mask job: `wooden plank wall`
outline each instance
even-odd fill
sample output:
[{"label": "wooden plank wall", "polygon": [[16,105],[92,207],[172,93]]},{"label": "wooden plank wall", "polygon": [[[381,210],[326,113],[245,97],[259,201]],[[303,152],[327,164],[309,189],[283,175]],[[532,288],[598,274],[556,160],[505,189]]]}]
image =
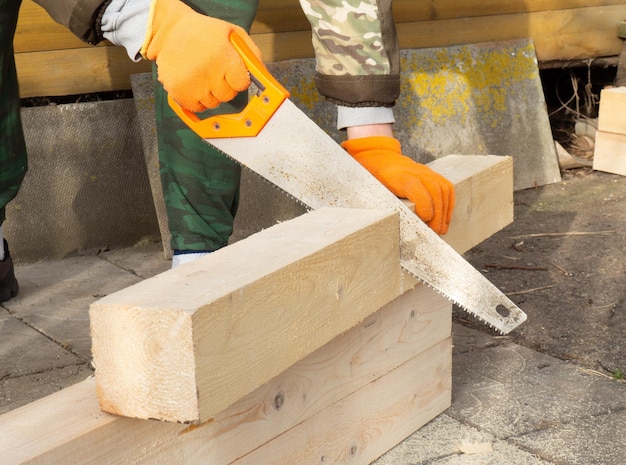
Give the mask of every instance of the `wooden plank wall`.
[{"label": "wooden plank wall", "polygon": [[[402,48],[434,47],[531,37],[534,41],[539,62],[565,61],[618,55],[623,42],[617,37],[618,23],[626,18],[626,1],[612,0],[462,0],[395,0],[394,9]],[[15,42],[16,58],[23,97],[79,94],[100,91],[130,89],[129,74],[150,70],[147,62],[132,63],[123,49],[105,44],[94,47],[81,43],[62,27],[54,23],[41,8],[29,0],[23,0]],[[252,33],[267,62],[313,56],[309,26],[296,0],[260,0],[260,8]]]}]

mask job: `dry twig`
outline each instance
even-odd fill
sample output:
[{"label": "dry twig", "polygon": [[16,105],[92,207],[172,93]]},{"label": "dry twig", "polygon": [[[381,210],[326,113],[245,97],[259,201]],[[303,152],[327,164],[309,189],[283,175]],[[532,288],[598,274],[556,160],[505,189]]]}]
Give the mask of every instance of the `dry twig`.
[{"label": "dry twig", "polygon": [[519,291],[514,292],[506,293],[507,296],[516,295],[526,294],[531,293],[537,291],[548,289],[555,287],[556,287],[556,283],[552,285],[546,286]]},{"label": "dry twig", "polygon": [[550,237],[573,236],[598,235],[604,235],[613,234],[617,232],[617,230],[608,230],[606,231],[588,231],[590,232],[582,231],[576,231],[557,233],[539,233],[523,235],[509,237],[509,239],[521,239],[533,237]]},{"label": "dry twig", "polygon": [[528,266],[518,265],[506,265],[494,263],[488,263],[483,266],[489,268],[497,269],[516,270],[540,271],[545,271],[548,269],[545,267]]}]

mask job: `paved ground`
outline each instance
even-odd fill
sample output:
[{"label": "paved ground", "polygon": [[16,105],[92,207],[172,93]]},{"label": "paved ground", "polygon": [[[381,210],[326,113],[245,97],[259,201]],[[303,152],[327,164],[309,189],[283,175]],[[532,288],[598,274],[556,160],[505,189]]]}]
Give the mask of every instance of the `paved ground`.
[{"label": "paved ground", "polygon": [[[575,357],[556,357],[542,345],[528,343],[530,335],[541,332],[550,338],[559,322],[551,312],[545,312],[550,319],[543,319],[540,311],[535,307],[525,330],[518,335],[503,337],[487,333],[459,319],[454,325],[453,388],[453,406],[377,461],[376,465],[449,465],[453,464],[534,465],[622,465],[626,438],[626,383],[607,372],[581,362]],[[16,271],[21,287],[20,295],[0,307],[0,413],[4,413],[77,382],[91,375],[87,310],[90,303],[103,296],[167,269],[170,263],[164,260],[161,244],[144,244],[130,249],[103,252],[96,256],[76,257],[60,261],[20,265]],[[525,199],[518,207],[533,210],[534,202],[545,202],[546,195],[534,197],[527,192],[518,195]],[[598,191],[598,183],[624,183],[623,179],[599,174],[589,185]],[[568,188],[575,179],[563,181],[570,184],[552,186],[535,194]],[[618,313],[624,309],[623,301],[613,309]],[[506,237],[511,234],[511,229],[501,232]],[[596,200],[592,197],[587,200],[592,206]]]}]

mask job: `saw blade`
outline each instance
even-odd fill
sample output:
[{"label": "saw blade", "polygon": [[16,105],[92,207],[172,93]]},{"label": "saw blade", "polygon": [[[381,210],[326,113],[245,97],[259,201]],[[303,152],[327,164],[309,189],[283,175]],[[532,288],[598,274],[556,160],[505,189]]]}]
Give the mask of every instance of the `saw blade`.
[{"label": "saw blade", "polygon": [[311,209],[326,207],[392,209],[400,216],[400,245],[401,265],[405,270],[449,299],[464,310],[505,335],[526,320],[526,314],[416,216],[406,205],[377,180],[287,98],[256,137],[211,138],[205,140],[244,166],[272,183]]}]

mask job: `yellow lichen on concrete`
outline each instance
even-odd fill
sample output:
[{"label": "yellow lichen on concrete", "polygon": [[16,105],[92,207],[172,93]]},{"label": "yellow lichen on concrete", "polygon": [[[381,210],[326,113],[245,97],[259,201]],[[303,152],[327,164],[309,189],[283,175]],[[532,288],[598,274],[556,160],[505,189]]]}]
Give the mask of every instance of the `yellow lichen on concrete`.
[{"label": "yellow lichen on concrete", "polygon": [[[469,46],[452,47],[444,49],[434,49],[431,54],[422,55],[420,63],[404,58],[402,64],[403,73],[406,73],[406,78],[402,80],[402,96],[400,104],[409,112],[413,124],[418,127],[428,121],[429,124],[442,124],[453,118],[458,121],[464,121],[475,113],[480,114],[483,122],[493,127],[497,126],[502,112],[507,111],[507,98],[510,98],[515,82],[526,81],[537,77],[537,68],[529,65],[528,54],[534,55],[533,47],[499,46],[485,49]],[[515,97],[523,99],[523,94]],[[415,113],[419,105],[419,115]]]}]

